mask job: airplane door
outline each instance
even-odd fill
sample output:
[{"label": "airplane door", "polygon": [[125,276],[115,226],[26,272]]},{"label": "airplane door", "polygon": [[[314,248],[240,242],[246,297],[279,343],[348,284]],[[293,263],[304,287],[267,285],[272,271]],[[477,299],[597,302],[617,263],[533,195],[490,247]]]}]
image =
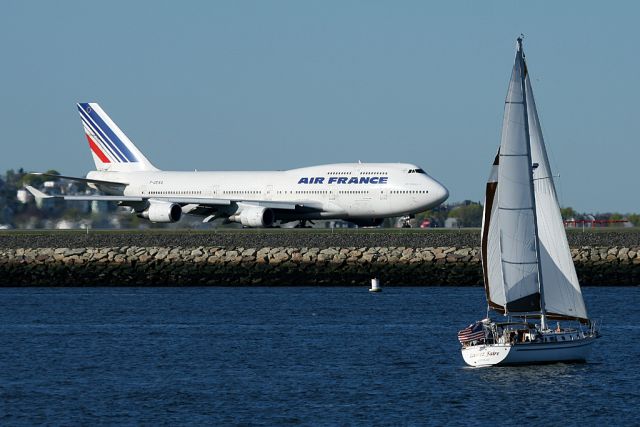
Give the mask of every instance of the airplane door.
[{"label": "airplane door", "polygon": [[141,197],[142,196],[146,196],[148,195],[147,191],[146,186],[142,185],[139,189]]},{"label": "airplane door", "polygon": [[329,192],[329,199],[331,200],[335,200],[336,198],[336,190],[334,189],[330,189]]},{"label": "airplane door", "polygon": [[218,185],[214,185],[213,188],[213,197],[218,197],[220,196],[220,192],[219,190],[220,186]]},{"label": "airplane door", "polygon": [[387,190],[383,189],[381,189],[380,192],[380,200],[387,200]]},{"label": "airplane door", "polygon": [[273,185],[267,185],[265,191],[265,200],[271,200],[273,191]]}]

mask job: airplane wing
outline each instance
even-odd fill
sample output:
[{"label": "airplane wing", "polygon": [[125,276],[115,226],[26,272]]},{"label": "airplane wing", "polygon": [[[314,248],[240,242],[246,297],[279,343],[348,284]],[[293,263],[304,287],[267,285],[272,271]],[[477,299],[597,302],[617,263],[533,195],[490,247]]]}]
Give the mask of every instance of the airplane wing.
[{"label": "airplane wing", "polygon": [[236,200],[235,203],[246,205],[259,206],[274,209],[291,210],[295,210],[303,208],[314,210],[322,210],[323,206],[322,203],[310,201],[294,201],[288,202],[272,201],[250,200]]},{"label": "airplane wing", "polygon": [[112,201],[135,202],[140,202],[144,200],[142,197],[99,195],[82,195],[78,196],[62,195],[49,195],[31,186],[26,186],[26,189],[37,199],[57,199],[73,201]]},{"label": "airplane wing", "polygon": [[201,198],[191,197],[160,197],[156,196],[152,197],[109,195],[80,195],[76,196],[66,195],[49,195],[31,186],[26,186],[26,189],[37,199],[58,199],[72,201],[100,201],[123,202],[123,204],[134,202],[141,202],[151,200],[155,200],[176,203],[182,205],[195,205],[206,208],[210,207],[229,206],[235,204],[257,206],[274,209],[289,210],[309,209],[314,210],[320,210],[323,208],[322,203],[306,201],[294,201],[290,202],[236,199]]},{"label": "airplane wing", "polygon": [[125,182],[119,182],[102,180],[83,178],[60,175],[50,174],[38,172],[33,172],[28,174],[30,175],[47,177],[54,178],[59,178],[74,181],[86,183],[90,183],[107,185],[114,186],[120,186],[124,187],[129,184]]}]

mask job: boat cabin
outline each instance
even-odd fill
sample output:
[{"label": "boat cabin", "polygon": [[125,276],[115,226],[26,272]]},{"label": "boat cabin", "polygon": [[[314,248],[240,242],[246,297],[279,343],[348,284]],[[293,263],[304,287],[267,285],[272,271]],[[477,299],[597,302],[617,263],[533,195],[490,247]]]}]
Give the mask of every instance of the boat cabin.
[{"label": "boat cabin", "polygon": [[513,344],[540,343],[551,343],[573,341],[583,338],[580,331],[574,328],[560,328],[559,323],[554,330],[548,330],[543,332],[538,329],[538,325],[526,322],[502,322],[500,323],[492,323],[486,324],[487,334],[486,342],[489,344]]}]

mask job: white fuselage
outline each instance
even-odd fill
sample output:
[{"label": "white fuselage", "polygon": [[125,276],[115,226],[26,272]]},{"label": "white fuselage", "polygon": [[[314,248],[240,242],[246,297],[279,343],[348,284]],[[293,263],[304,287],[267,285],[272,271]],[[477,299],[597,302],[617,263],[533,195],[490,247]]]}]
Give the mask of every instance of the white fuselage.
[{"label": "white fuselage", "polygon": [[[121,172],[91,171],[86,178],[128,183],[121,195],[164,200],[178,197],[193,198],[228,199],[241,208],[243,203],[258,202],[307,202],[322,206],[321,210],[304,213],[294,213],[280,212],[280,220],[331,218],[340,219],[381,218],[413,214],[441,204],[448,196],[448,191],[443,185],[425,173],[417,165],[396,163],[353,163],[349,164],[332,164],[281,171],[184,172],[158,171]],[[101,190],[113,194],[108,188],[98,185]]]}]

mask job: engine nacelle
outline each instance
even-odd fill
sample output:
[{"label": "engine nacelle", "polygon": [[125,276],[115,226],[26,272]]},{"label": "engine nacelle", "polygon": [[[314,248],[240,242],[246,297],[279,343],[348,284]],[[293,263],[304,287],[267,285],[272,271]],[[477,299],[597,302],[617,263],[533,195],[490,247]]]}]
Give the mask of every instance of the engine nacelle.
[{"label": "engine nacelle", "polygon": [[230,216],[229,221],[241,223],[243,226],[254,227],[269,227],[275,222],[275,214],[271,209],[263,207],[255,207],[246,207],[241,210],[240,213]]},{"label": "engine nacelle", "polygon": [[141,212],[139,216],[147,219],[153,222],[160,223],[171,223],[179,221],[182,215],[182,208],[177,204],[168,202],[152,201],[147,209]]}]

